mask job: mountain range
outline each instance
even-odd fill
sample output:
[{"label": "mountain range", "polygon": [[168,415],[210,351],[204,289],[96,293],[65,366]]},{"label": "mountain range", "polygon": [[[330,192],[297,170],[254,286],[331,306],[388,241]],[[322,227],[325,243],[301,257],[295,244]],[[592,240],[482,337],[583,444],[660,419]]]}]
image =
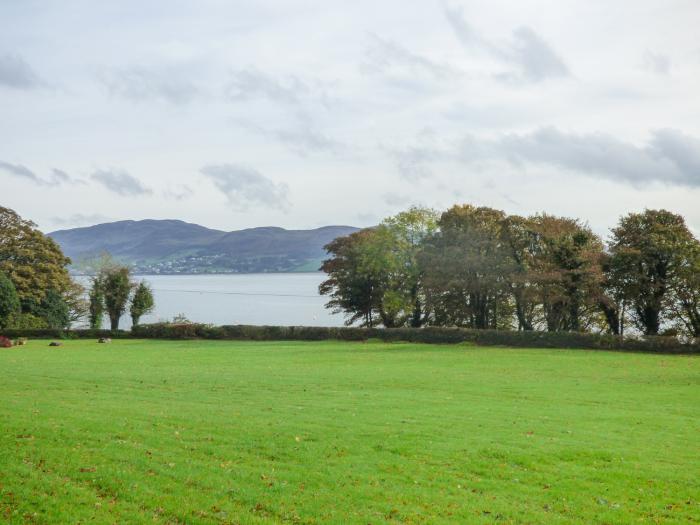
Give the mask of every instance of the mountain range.
[{"label": "mountain range", "polygon": [[151,274],[233,273],[316,271],[327,254],[323,247],[335,238],[355,232],[358,228],[347,226],[329,226],[308,230],[288,230],[277,227],[261,227],[228,232],[212,229],[178,220],[127,220],[85,227],[55,231],[49,234],[73,261],[73,268],[78,270],[105,252],[122,262],[131,265],[134,273]]}]

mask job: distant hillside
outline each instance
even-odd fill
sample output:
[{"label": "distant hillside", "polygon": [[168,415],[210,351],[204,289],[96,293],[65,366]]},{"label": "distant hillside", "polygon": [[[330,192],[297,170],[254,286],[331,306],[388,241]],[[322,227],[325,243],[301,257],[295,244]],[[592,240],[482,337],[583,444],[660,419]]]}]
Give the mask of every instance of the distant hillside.
[{"label": "distant hillside", "polygon": [[73,260],[75,266],[79,268],[81,263],[105,252],[124,262],[131,264],[137,273],[161,274],[188,273],[234,273],[312,271],[317,270],[326,254],[323,246],[335,238],[349,234],[359,229],[348,226],[328,226],[311,230],[287,230],[275,227],[262,227],[229,232],[211,229],[177,220],[144,220],[140,221],[122,221],[79,228],[56,231],[49,234]]}]

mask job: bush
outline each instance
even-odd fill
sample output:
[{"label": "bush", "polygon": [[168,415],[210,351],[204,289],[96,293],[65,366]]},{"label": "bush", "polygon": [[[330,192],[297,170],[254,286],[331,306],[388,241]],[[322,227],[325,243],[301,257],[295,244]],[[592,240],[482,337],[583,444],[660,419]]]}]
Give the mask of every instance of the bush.
[{"label": "bush", "polygon": [[539,348],[570,348],[675,353],[700,353],[700,343],[682,343],[675,337],[664,336],[633,338],[622,338],[613,335],[570,332],[554,332],[487,330],[436,327],[387,329],[383,328],[272,326],[229,325],[217,326],[193,323],[180,324],[166,323],[157,323],[137,326],[132,329],[132,336],[141,338],[186,339],[200,338],[207,339],[271,341],[276,340],[294,340],[313,341],[330,340],[363,341],[369,339],[377,339],[389,342],[403,341],[407,342],[448,344],[467,343],[488,346],[501,346]]},{"label": "bush", "polygon": [[9,348],[13,346],[12,342],[9,338],[2,336],[0,336],[0,348]]}]

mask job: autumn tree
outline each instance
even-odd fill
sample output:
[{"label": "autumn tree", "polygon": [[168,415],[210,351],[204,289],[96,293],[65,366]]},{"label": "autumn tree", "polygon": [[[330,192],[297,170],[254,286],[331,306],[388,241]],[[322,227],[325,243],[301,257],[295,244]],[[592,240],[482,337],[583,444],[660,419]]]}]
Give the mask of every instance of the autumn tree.
[{"label": "autumn tree", "polygon": [[[673,292],[682,290],[681,283],[684,277],[692,274],[692,260],[697,241],[687,227],[682,216],[664,210],[646,210],[641,213],[632,213],[621,218],[617,227],[613,228],[609,246],[610,257],[609,272],[611,282],[629,302],[634,323],[646,335],[658,335],[663,321],[671,315],[674,298]],[[689,300],[686,304],[692,307],[693,302],[692,295],[684,296]],[[692,292],[692,278],[688,283]]]},{"label": "autumn tree", "polygon": [[538,247],[534,265],[533,280],[538,287],[547,331],[582,331],[599,313],[599,298],[603,277],[601,264],[603,251],[603,242],[592,230],[575,219],[565,218],[543,214],[532,218],[539,238]]},{"label": "autumn tree", "polygon": [[464,205],[453,207],[442,214],[438,222],[439,232],[427,238],[421,259],[427,293],[434,312],[434,324],[461,326],[483,329],[509,326],[511,322],[507,283],[503,276],[511,272],[511,263],[501,241],[504,213],[490,208]]}]

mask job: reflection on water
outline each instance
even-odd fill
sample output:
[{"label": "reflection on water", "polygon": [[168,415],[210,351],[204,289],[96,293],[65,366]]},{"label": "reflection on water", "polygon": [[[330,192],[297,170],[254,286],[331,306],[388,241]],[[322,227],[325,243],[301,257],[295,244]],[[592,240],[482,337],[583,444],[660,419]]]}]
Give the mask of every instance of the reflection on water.
[{"label": "reflection on water", "polygon": [[[146,323],[169,320],[181,313],[191,321],[220,325],[229,324],[329,326],[340,326],[344,323],[342,315],[333,315],[323,306],[329,299],[318,294],[318,285],[325,279],[325,273],[313,273],[189,275],[161,275],[135,276],[135,280],[145,280],[153,287],[156,305],[154,313],[143,318],[141,322]],[[120,328],[130,328],[131,321],[127,313],[121,320]],[[84,286],[90,281],[87,277],[79,277]]]}]

